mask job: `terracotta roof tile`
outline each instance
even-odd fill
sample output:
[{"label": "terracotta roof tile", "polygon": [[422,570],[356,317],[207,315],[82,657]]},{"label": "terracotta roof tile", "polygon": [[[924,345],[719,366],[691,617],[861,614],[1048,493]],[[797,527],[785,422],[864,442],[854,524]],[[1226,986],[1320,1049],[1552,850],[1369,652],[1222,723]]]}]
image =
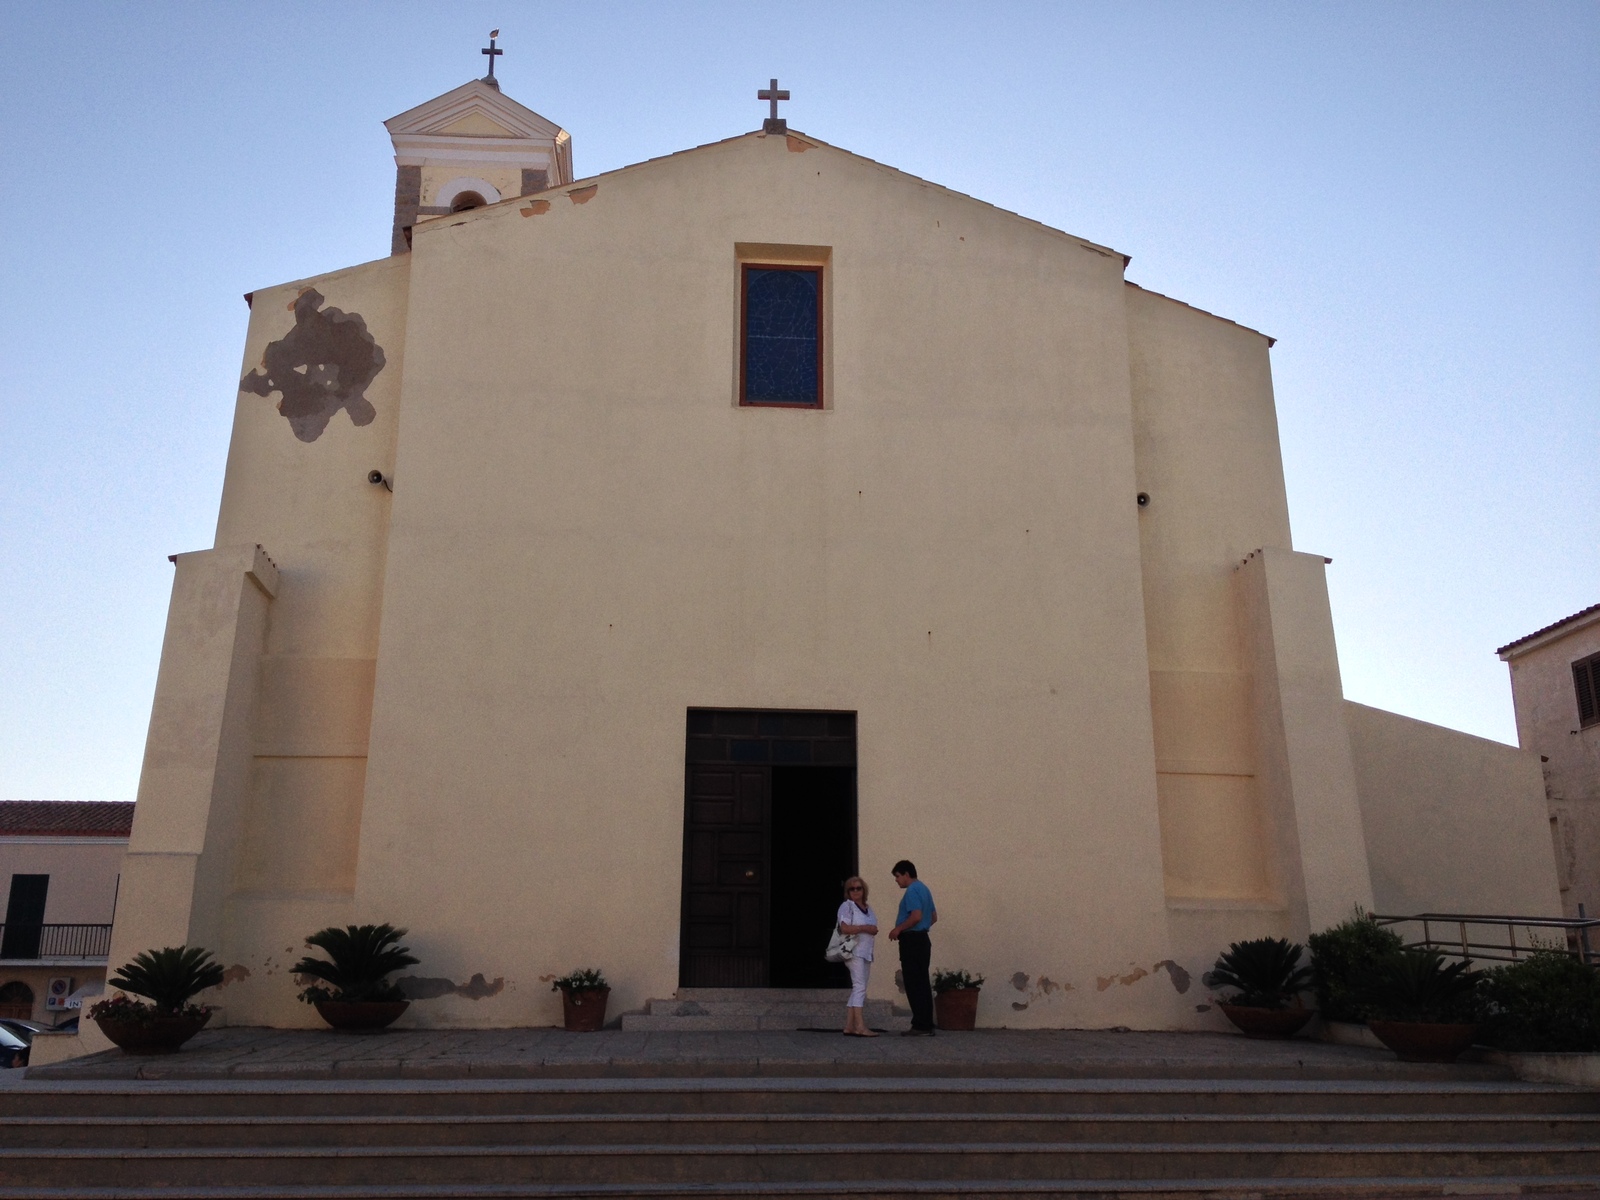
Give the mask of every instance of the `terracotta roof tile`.
[{"label": "terracotta roof tile", "polygon": [[131,802],[21,801],[0,801],[0,836],[55,836],[126,837],[130,835],[135,805]]},{"label": "terracotta roof tile", "polygon": [[1507,651],[1534,639],[1542,636],[1578,619],[1600,611],[1600,603],[1588,607],[1498,648],[1495,654],[1503,654]]}]

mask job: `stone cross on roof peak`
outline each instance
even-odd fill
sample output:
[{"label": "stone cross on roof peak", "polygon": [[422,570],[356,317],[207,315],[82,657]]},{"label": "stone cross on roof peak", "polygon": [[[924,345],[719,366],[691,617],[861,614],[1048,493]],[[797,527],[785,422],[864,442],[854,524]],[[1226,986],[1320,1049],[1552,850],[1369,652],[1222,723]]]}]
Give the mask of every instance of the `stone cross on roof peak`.
[{"label": "stone cross on roof peak", "polygon": [[772,77],[769,88],[758,90],[758,99],[770,101],[770,114],[763,124],[763,132],[770,134],[787,132],[787,121],[778,117],[778,102],[790,100],[790,91],[778,89],[778,80]]},{"label": "stone cross on roof peak", "polygon": [[481,54],[489,56],[488,72],[483,81],[498,90],[499,84],[494,74],[495,58],[504,54],[504,50],[496,48],[496,40],[501,32],[497,29],[493,29],[490,35],[490,46],[481,50]]}]

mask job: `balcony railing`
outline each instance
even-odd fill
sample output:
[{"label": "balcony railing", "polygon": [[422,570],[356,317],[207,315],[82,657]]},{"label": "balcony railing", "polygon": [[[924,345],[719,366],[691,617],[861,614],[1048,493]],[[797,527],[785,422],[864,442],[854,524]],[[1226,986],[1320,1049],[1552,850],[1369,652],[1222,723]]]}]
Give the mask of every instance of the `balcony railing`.
[{"label": "balcony railing", "polygon": [[1446,955],[1470,961],[1477,960],[1515,962],[1536,950],[1562,950],[1586,963],[1600,965],[1600,918],[1545,918],[1490,914],[1425,913],[1408,916],[1372,914],[1372,919],[1381,926],[1404,926],[1396,931],[1408,945],[1435,949]]},{"label": "balcony railing", "polygon": [[112,924],[28,924],[14,922],[0,925],[0,960],[73,959],[106,958],[109,954]]}]

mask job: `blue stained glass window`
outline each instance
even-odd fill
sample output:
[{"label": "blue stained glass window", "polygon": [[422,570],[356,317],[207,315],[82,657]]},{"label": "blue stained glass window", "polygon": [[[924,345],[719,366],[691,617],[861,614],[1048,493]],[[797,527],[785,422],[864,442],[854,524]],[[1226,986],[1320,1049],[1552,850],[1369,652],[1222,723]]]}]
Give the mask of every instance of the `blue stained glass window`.
[{"label": "blue stained glass window", "polygon": [[819,365],[820,337],[821,267],[779,268],[746,265],[744,269],[744,381],[742,403],[752,405],[762,404],[816,406],[821,404]]}]

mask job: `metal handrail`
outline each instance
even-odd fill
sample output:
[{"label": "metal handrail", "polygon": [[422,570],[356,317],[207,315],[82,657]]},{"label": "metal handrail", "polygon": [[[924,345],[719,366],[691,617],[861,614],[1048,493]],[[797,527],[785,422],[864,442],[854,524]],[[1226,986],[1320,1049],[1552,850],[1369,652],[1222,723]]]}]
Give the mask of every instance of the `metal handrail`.
[{"label": "metal handrail", "polygon": [[9,924],[0,923],[0,960],[28,960],[46,958],[105,958],[109,956],[112,925],[108,923],[100,924],[25,923],[13,922]]},{"label": "metal handrail", "polygon": [[[1406,945],[1434,949],[1469,962],[1476,958],[1492,961],[1515,962],[1537,950],[1556,950],[1570,954],[1587,964],[1600,965],[1600,951],[1591,950],[1590,931],[1600,929],[1600,918],[1567,918],[1533,917],[1508,914],[1429,913],[1410,915],[1371,914],[1371,919],[1382,926],[1410,923],[1422,924],[1422,937]],[[1480,935],[1469,926],[1503,930],[1504,938],[1479,941]],[[1559,944],[1540,943],[1535,931],[1559,931]],[[1435,926],[1455,927],[1453,931],[1436,935]],[[1526,940],[1519,946],[1517,929],[1526,931]]]}]

